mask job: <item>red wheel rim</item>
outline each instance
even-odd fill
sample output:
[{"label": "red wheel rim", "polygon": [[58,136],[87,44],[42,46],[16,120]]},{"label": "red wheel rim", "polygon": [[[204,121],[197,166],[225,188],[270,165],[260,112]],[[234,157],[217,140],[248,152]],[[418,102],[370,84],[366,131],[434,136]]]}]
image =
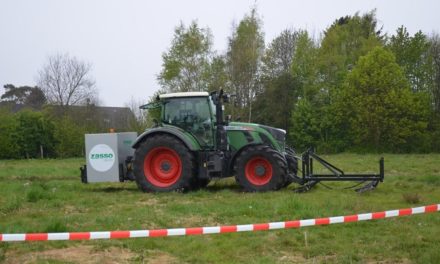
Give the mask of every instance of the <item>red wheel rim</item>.
[{"label": "red wheel rim", "polygon": [[173,150],[167,147],[156,147],[149,152],[146,156],[144,160],[144,174],[147,180],[152,184],[158,187],[168,187],[172,185],[177,182],[181,175],[182,170],[182,166],[180,158],[178,154]]},{"label": "red wheel rim", "polygon": [[248,181],[253,184],[259,186],[267,184],[267,183],[271,180],[273,171],[272,170],[272,166],[270,162],[266,159],[262,157],[254,157],[247,162],[245,168],[245,175]]}]

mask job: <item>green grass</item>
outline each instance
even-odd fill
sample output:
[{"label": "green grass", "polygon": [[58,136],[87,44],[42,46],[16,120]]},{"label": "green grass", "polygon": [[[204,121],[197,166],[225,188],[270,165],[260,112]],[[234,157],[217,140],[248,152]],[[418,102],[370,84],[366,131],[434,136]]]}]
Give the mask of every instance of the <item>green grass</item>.
[{"label": "green grass", "polygon": [[[177,193],[145,194],[139,191],[134,183],[119,183],[81,184],[79,174],[79,167],[84,163],[84,159],[0,161],[0,233],[102,231],[166,228],[242,224],[324,217],[418,206],[440,202],[440,155],[385,155],[385,181],[375,191],[359,194],[351,190],[341,190],[348,183],[329,183],[333,190],[319,185],[308,193],[298,194],[291,191],[295,185],[277,192],[261,193],[243,193],[231,178],[211,183],[207,189],[183,194]],[[429,214],[355,223],[297,229],[184,237],[126,239],[118,240],[40,242],[22,243],[0,243],[0,261],[18,263],[29,260],[33,263],[80,263],[81,259],[95,262],[210,263],[289,263],[293,262],[324,263],[408,262],[421,263],[440,263],[440,213]],[[378,155],[337,154],[326,157],[347,172],[367,173],[377,171]],[[68,259],[68,252],[75,254],[75,258]],[[120,259],[123,252],[127,258]]]}]

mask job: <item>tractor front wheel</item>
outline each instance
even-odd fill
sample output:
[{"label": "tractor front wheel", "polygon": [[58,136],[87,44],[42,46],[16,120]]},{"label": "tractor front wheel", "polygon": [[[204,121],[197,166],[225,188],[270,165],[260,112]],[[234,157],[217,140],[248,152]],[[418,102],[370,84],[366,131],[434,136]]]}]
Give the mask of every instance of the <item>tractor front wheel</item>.
[{"label": "tractor front wheel", "polygon": [[[294,150],[290,148],[287,147],[286,150],[286,156],[285,154],[286,159],[288,166],[287,164],[289,174],[296,176],[297,176],[298,168],[298,161],[295,156],[296,154]],[[284,186],[285,188],[293,182],[293,180],[292,176],[287,176],[286,179]]]},{"label": "tractor front wheel", "polygon": [[142,191],[149,192],[184,191],[192,187],[195,181],[194,175],[196,175],[194,171],[196,167],[193,155],[178,139],[168,135],[159,134],[155,135],[141,143],[135,152],[134,167],[134,172],[137,184]]},{"label": "tractor front wheel", "polygon": [[285,160],[279,152],[265,145],[248,146],[240,155],[235,162],[236,181],[243,187],[245,191],[253,192],[262,191],[278,190],[283,186],[286,179],[287,171],[287,165]]}]

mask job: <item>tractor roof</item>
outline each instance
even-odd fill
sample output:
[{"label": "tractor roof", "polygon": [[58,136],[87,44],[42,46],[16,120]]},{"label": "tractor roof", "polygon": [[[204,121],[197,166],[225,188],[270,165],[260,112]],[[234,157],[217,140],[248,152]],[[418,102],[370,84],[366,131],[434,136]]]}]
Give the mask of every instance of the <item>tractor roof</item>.
[{"label": "tractor roof", "polygon": [[[163,94],[159,95],[157,100],[162,99],[171,98],[175,98],[194,97],[208,97],[210,93],[206,92],[181,92],[179,93],[173,93]],[[161,102],[157,101],[153,102],[151,102],[146,104],[139,107],[141,109],[153,109],[158,108],[161,106]]]},{"label": "tractor roof", "polygon": [[160,100],[161,99],[168,98],[187,97],[205,97],[209,96],[209,93],[207,92],[178,92],[180,93],[175,93],[163,94],[159,95]]}]

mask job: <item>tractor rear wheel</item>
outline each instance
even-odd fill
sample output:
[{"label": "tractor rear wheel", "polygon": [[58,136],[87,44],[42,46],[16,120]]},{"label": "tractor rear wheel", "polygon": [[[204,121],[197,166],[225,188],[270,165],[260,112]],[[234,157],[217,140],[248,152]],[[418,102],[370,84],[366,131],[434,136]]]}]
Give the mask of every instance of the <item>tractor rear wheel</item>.
[{"label": "tractor rear wheel", "polygon": [[141,143],[135,152],[134,165],[134,172],[137,184],[140,189],[145,192],[156,192],[179,191],[184,191],[189,189],[194,185],[195,179],[195,160],[193,154],[177,139],[168,135],[159,134],[155,135]]},{"label": "tractor rear wheel", "polygon": [[245,191],[253,192],[262,191],[278,190],[283,186],[286,180],[287,170],[287,165],[285,160],[279,152],[265,145],[248,146],[240,155],[235,162],[236,181],[243,187]]}]

